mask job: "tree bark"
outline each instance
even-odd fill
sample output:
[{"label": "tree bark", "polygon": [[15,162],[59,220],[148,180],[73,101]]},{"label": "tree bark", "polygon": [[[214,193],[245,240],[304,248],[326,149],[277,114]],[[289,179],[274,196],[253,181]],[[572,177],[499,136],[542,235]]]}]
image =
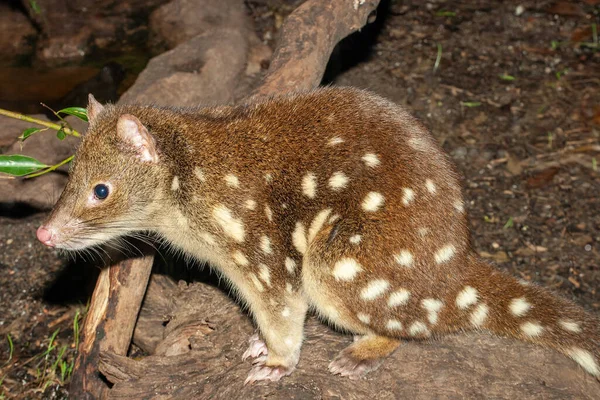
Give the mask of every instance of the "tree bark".
[{"label": "tree bark", "polygon": [[108,387],[97,371],[97,362],[100,352],[107,351],[118,354],[127,354],[131,341],[136,320],[146,289],[152,266],[153,256],[147,256],[142,258],[130,259],[102,270],[99,276],[81,334],[81,340],[70,387],[70,393],[73,398],[103,398]]}]

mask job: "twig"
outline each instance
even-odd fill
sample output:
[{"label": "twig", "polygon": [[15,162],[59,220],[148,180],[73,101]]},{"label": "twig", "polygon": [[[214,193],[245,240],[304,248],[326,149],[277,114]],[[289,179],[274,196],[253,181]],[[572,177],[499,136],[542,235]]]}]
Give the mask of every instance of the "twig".
[{"label": "twig", "polygon": [[81,137],[80,133],[73,129],[65,126],[46,121],[36,118],[3,109],[0,108],[0,114],[8,117],[33,123],[53,129],[58,131],[62,129],[66,134],[71,135],[77,137]]}]

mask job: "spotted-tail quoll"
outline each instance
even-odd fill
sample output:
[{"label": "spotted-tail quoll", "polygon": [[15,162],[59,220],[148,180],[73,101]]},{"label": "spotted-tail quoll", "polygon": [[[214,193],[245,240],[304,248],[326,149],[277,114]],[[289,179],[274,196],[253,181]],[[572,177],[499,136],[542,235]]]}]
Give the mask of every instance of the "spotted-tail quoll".
[{"label": "spotted-tail quoll", "polygon": [[191,109],[162,108],[133,105],[100,105],[91,95],[88,107],[89,127],[76,154],[68,182],[49,218],[37,231],[38,240],[49,246],[77,251],[138,231],[152,231],[189,256],[208,262],[230,282],[236,294],[247,304],[261,334],[253,336],[244,357],[256,358],[246,382],[277,380],[293,372],[298,361],[303,340],[303,326],[309,308],[334,327],[353,334],[358,338],[329,364],[330,372],[356,378],[378,367],[382,359],[397,349],[403,339],[420,339],[463,330],[484,330],[553,348],[576,360],[589,374],[600,377],[598,320],[582,308],[539,287],[522,282],[493,268],[477,256],[471,247],[459,177],[452,163],[425,128],[402,108],[372,93],[352,88],[331,87],[238,105]]}]

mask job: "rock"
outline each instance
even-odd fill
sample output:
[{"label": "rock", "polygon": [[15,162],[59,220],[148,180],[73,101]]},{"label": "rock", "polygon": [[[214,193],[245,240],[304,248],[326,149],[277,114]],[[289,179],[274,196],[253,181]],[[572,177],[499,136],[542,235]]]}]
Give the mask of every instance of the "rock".
[{"label": "rock", "polygon": [[203,0],[175,0],[160,7],[151,14],[150,19],[151,40],[156,48],[161,46],[171,49],[199,35],[212,32],[216,29],[230,29],[245,32],[245,38],[249,44],[249,53],[245,72],[249,77],[257,74],[267,67],[272,54],[271,48],[263,43],[256,34],[249,19],[246,14],[246,8],[241,0],[225,0],[218,2],[207,2]]},{"label": "rock", "polygon": [[22,13],[13,9],[8,4],[0,3],[0,61],[6,61],[13,60],[17,57],[33,53],[33,38],[37,34],[35,29],[27,17]]},{"label": "rock", "polygon": [[165,44],[168,48],[172,48],[198,35],[211,32],[217,29],[227,28],[242,29],[248,25],[248,20],[242,0],[223,0],[218,2],[199,0],[175,0],[156,9],[150,16],[149,27],[153,36],[153,40]]},{"label": "rock", "polygon": [[211,99],[211,104],[224,104],[232,101],[232,93],[240,75],[244,70],[247,58],[248,46],[244,31],[233,29],[224,28],[213,30],[197,36],[173,49],[154,58],[150,61],[133,86],[123,95],[120,101],[125,103],[129,102],[148,103],[167,106],[191,106],[203,104],[206,98]]},{"label": "rock", "polygon": [[111,0],[97,0],[93,2],[85,0],[39,0],[33,1],[21,0],[22,6],[28,11],[30,19],[34,21],[41,32],[41,39],[37,44],[36,54],[38,63],[53,67],[68,63],[78,62],[91,52],[94,46],[106,47],[127,35],[127,29],[136,25],[136,20],[167,0],[134,0],[123,2]]}]

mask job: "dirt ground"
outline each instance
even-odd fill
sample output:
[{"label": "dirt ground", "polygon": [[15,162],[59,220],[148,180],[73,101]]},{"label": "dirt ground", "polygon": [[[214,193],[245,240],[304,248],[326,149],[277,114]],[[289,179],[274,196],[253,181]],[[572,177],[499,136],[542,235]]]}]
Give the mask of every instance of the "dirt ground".
[{"label": "dirt ground", "polygon": [[[598,314],[600,305],[600,132],[600,1],[422,1],[390,1],[376,23],[344,42],[327,72],[328,81],[338,85],[351,85],[373,90],[409,108],[433,133],[453,159],[464,176],[465,197],[473,233],[473,245],[480,254],[516,276],[547,286]],[[23,207],[1,207],[0,218],[0,398],[67,398],[65,381],[74,356],[77,338],[74,331],[93,285],[97,267],[70,260],[36,242],[35,230],[46,215]],[[247,2],[261,36],[273,44],[281,18],[294,8],[290,1]]]}]

